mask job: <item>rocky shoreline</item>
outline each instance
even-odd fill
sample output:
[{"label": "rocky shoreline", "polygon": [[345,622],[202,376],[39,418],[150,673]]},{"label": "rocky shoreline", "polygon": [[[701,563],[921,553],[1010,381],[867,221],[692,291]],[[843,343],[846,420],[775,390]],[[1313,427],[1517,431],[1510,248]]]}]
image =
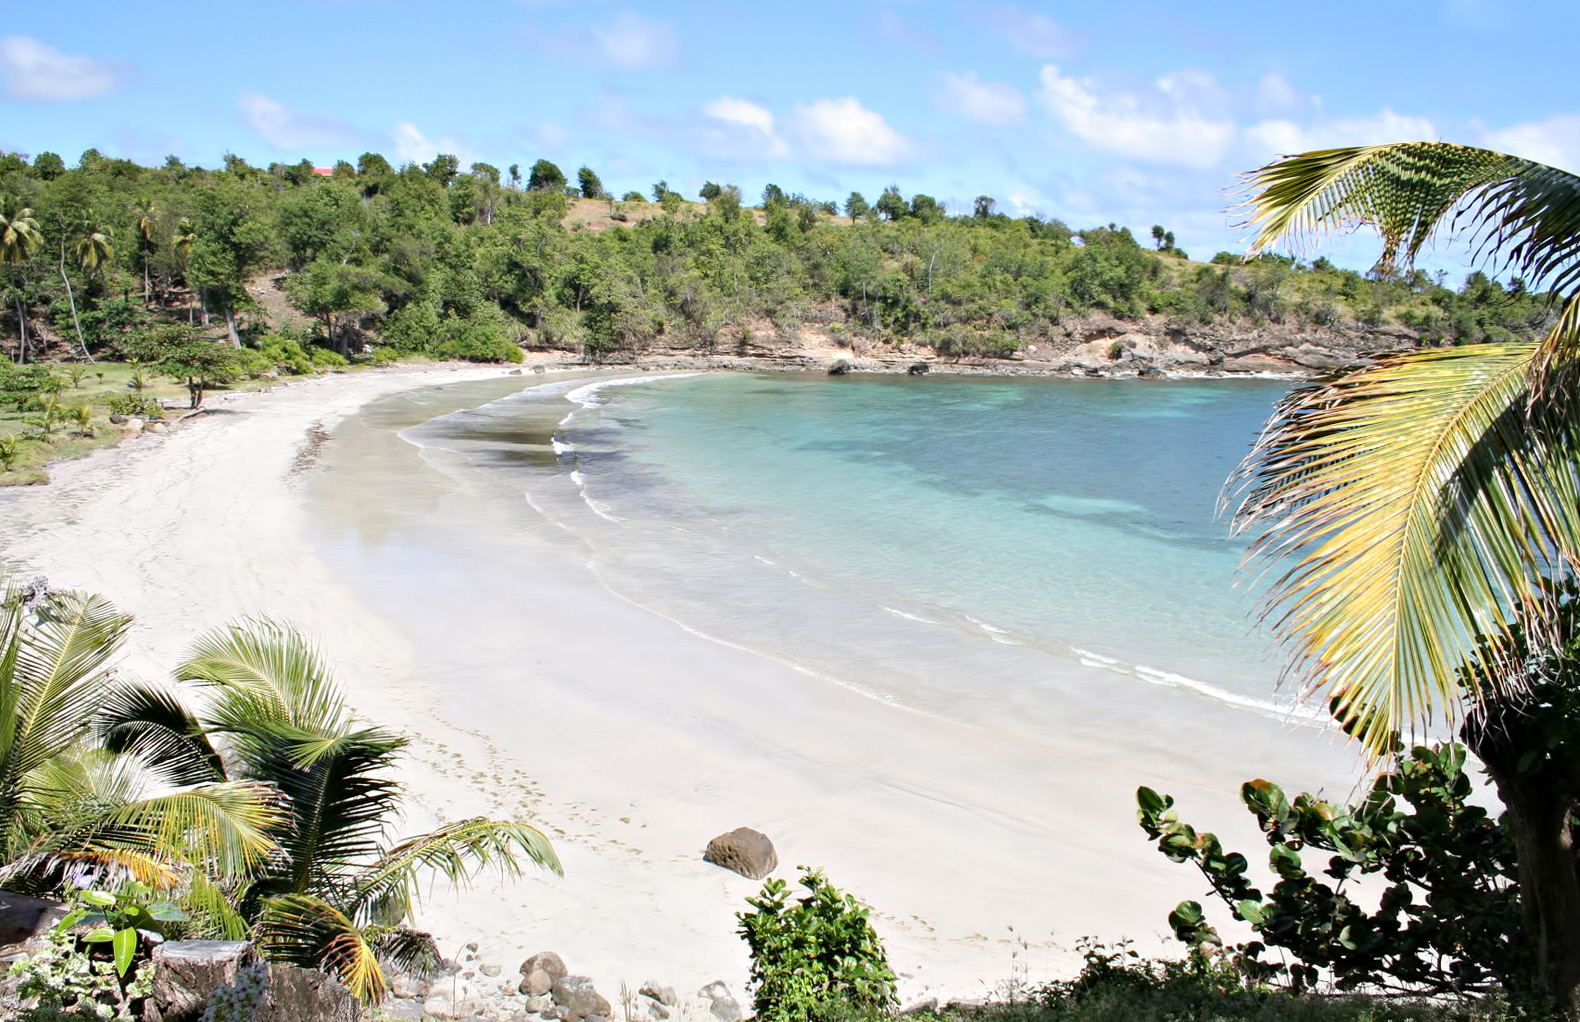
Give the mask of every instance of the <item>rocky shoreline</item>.
[{"label": "rocky shoreline", "polygon": [[638,350],[612,353],[591,360],[571,351],[528,352],[527,363],[537,366],[629,366],[646,370],[817,371],[844,360],[852,373],[904,373],[919,365],[931,372],[967,375],[1161,379],[1207,377],[1306,378],[1357,365],[1384,354],[1418,347],[1418,335],[1404,328],[1352,324],[1318,328],[1288,324],[1185,325],[1162,317],[1124,319],[1095,315],[1066,320],[1061,337],[1031,343],[1008,357],[942,354],[927,345],[911,342],[891,343],[842,334],[820,325],[785,331],[766,323],[743,333],[743,339],[731,347],[700,350],[694,345],[651,343]]}]

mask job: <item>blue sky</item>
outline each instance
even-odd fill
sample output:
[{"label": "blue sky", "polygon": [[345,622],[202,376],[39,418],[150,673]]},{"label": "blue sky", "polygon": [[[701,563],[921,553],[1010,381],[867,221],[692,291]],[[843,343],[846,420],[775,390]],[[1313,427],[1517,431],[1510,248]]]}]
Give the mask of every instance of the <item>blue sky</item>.
[{"label": "blue sky", "polygon": [[[705,179],[736,183],[753,197],[771,180],[789,191],[842,200],[854,188],[872,199],[888,184],[933,195],[958,212],[986,193],[1006,212],[1059,217],[1076,228],[1115,221],[1145,233],[1160,222],[1197,258],[1239,244],[1225,196],[1240,172],[1299,148],[1420,137],[1489,145],[1580,171],[1580,92],[1573,75],[1571,42],[1580,35],[1580,3],[1472,0],[1337,0],[1320,5],[1276,3],[1001,3],[972,0],[806,0],[793,4],[561,2],[557,0],[272,0],[268,3],[102,2],[10,4],[0,35],[0,149],[59,152],[70,164],[87,147],[153,164],[170,154],[210,167],[231,151],[253,162],[350,159],[369,149],[400,163],[445,151],[504,167],[549,157],[569,174],[587,163],[613,191],[646,190],[660,178],[691,196]],[[1324,247],[1342,262],[1366,266],[1376,245],[1356,238]],[[1448,249],[1431,261],[1463,269]]]}]

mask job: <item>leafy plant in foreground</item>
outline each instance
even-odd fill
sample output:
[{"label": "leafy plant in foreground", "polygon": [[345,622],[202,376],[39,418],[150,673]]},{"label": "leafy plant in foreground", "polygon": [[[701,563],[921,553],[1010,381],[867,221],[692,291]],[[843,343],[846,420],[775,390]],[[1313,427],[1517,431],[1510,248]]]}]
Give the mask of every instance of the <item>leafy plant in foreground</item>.
[{"label": "leafy plant in foreground", "polygon": [[40,1004],[64,1013],[102,1019],[134,1019],[134,1005],[151,992],[154,967],[148,956],[151,946],[165,940],[167,927],[186,918],[170,901],[155,900],[152,890],[132,881],[113,893],[91,888],[74,892],[70,897],[73,907],[52,929],[44,948],[15,962],[9,973],[23,998],[38,997]]},{"label": "leafy plant in foreground", "polygon": [[809,893],[792,903],[786,882],[770,877],[759,894],[747,900],[753,911],[739,914],[740,934],[747,942],[752,956],[751,979],[756,1017],[764,1022],[810,1022],[836,1016],[867,1016],[887,1012],[896,1005],[895,976],[888,963],[882,943],[869,922],[869,908],[850,895],[839,892],[820,871],[802,867],[800,883]]},{"label": "leafy plant in foreground", "polygon": [[[1372,988],[1427,994],[1461,993],[1520,987],[1529,970],[1528,950],[1523,939],[1513,839],[1483,808],[1468,803],[1471,782],[1464,772],[1465,749],[1457,745],[1415,748],[1390,771],[1378,776],[1367,796],[1351,806],[1336,805],[1304,793],[1290,800],[1280,787],[1262,779],[1245,783],[1240,798],[1256,818],[1270,847],[1268,863],[1278,882],[1265,893],[1250,881],[1246,856],[1224,850],[1215,834],[1199,833],[1178,818],[1173,799],[1142,786],[1137,792],[1140,825],[1167,858],[1196,865],[1236,919],[1249,924],[1259,939],[1235,948],[1238,967],[1252,980],[1265,981],[1284,976],[1296,990],[1316,988],[1326,978],[1341,989]],[[1197,901],[1185,901],[1168,916],[1177,937],[1194,948],[1221,947],[1222,941]],[[1352,896],[1352,888],[1373,875],[1386,883],[1375,911],[1369,911]],[[1309,871],[1301,852],[1330,853],[1318,876]],[[1290,953],[1292,964],[1268,962],[1260,957],[1270,946]]]}]

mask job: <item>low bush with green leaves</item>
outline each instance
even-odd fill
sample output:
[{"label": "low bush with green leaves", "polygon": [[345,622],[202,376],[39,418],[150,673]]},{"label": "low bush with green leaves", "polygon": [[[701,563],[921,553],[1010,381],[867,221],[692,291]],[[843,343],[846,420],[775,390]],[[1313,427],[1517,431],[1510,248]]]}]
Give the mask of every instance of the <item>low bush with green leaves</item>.
[{"label": "low bush with green leaves", "polygon": [[739,914],[740,934],[748,943],[752,957],[751,977],[756,1017],[764,1022],[810,1022],[841,1018],[867,1018],[886,1014],[896,1006],[896,977],[889,965],[882,942],[870,924],[868,906],[835,888],[820,871],[802,867],[800,884],[808,894],[792,901],[786,882],[771,877],[757,896],[747,900],[753,911]]},{"label": "low bush with green leaves", "polygon": [[38,1006],[69,1016],[119,1020],[136,1018],[137,1004],[151,992],[154,968],[150,958],[152,947],[163,940],[186,916],[170,902],[155,898],[153,891],[140,883],[129,882],[113,892],[89,888],[71,894],[72,909],[54,926],[43,949],[14,963],[9,973],[23,998],[37,998]]},{"label": "low bush with green leaves", "polygon": [[[1286,982],[1298,991],[1331,984],[1342,990],[1371,989],[1438,995],[1518,990],[1530,975],[1529,950],[1522,932],[1513,838],[1486,810],[1469,802],[1472,791],[1463,745],[1417,747],[1375,780],[1369,793],[1353,805],[1335,805],[1306,793],[1289,799],[1279,787],[1264,780],[1247,781],[1240,794],[1269,844],[1268,866],[1277,882],[1267,891],[1253,884],[1245,855],[1225,851],[1213,833],[1199,833],[1178,817],[1172,798],[1144,787],[1138,791],[1139,821],[1145,833],[1171,861],[1195,864],[1236,920],[1249,924],[1258,939],[1231,949],[1237,968],[1255,982]],[[1168,915],[1175,936],[1195,948],[1221,948],[1222,940],[1197,901],[1185,901]],[[1374,910],[1355,891],[1363,883],[1382,888]],[[1313,853],[1328,855],[1318,875],[1305,858]],[[1264,960],[1269,947],[1286,953],[1290,961]]]}]

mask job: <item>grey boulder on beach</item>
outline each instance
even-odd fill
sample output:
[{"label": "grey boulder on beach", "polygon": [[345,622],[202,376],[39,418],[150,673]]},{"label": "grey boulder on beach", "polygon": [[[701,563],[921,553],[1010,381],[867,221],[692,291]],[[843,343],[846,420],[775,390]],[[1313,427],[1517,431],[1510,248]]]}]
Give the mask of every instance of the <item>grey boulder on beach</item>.
[{"label": "grey boulder on beach", "polygon": [[770,839],[758,831],[743,826],[710,840],[704,855],[706,861],[738,873],[751,879],[760,880],[768,876],[778,865],[777,854]]}]

